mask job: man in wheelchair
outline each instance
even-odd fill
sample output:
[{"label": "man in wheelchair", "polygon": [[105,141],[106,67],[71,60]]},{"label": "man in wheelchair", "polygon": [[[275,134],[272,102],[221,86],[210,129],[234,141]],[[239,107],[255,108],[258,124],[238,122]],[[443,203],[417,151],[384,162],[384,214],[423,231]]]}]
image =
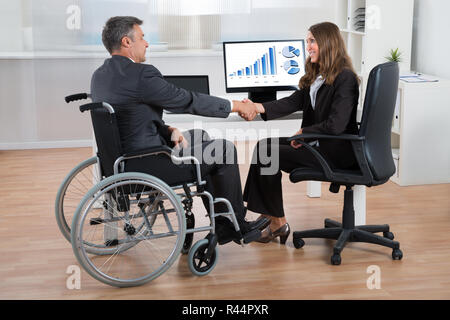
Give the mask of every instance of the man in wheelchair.
[{"label": "man in wheelchair", "polygon": [[[246,221],[236,151],[233,143],[223,139],[211,140],[203,130],[192,130],[183,134],[176,128],[166,125],[162,119],[163,109],[176,113],[187,113],[211,117],[227,117],[231,111],[243,114],[257,113],[252,106],[235,101],[231,102],[220,98],[185,90],[165,81],[159,70],[152,65],[143,64],[148,46],[141,28],[142,21],[136,17],[111,17],[103,28],[102,41],[111,56],[94,72],[91,82],[91,97],[94,102],[107,102],[113,106],[116,114],[122,150],[126,153],[131,153],[162,145],[169,146],[182,155],[194,155],[200,162],[201,175],[206,181],[205,189],[215,198],[224,198],[229,200],[235,213],[241,232],[237,232],[229,219],[221,216],[216,217],[216,232],[219,244],[224,244],[231,241],[239,242],[242,236],[245,244],[260,238],[260,231],[271,222],[264,217],[253,222]],[[127,171],[143,172],[156,176],[171,186],[194,179],[194,165],[190,163],[175,163],[163,154],[139,159],[131,159],[127,161]],[[222,203],[218,203],[214,205],[215,213],[226,212],[226,206]],[[203,198],[206,209],[209,210],[209,201]]]}]

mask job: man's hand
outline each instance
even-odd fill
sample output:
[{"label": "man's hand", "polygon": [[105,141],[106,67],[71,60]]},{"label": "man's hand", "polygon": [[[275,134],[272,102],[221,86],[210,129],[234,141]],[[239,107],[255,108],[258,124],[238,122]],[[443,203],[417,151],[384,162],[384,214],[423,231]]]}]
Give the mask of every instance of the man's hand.
[{"label": "man's hand", "polygon": [[263,105],[260,103],[255,103],[253,102],[249,99],[246,98],[242,100],[242,102],[247,104],[249,103],[253,103],[255,105],[257,113],[259,114],[261,113],[265,113],[265,109]]},{"label": "man's hand", "polygon": [[[291,143],[290,143],[293,148],[297,149],[301,147],[303,145],[299,143],[295,140],[292,140]],[[302,134],[302,129],[301,129],[295,133],[294,136]]]},{"label": "man's hand", "polygon": [[249,121],[253,120],[256,116],[256,115],[260,113],[264,113],[265,111],[264,107],[259,103],[254,103],[250,100],[249,99],[245,99],[242,101],[233,101],[233,107],[232,112],[238,112],[239,115],[246,120]]},{"label": "man's hand", "polygon": [[186,139],[185,139],[183,135],[178,129],[173,127],[169,127],[168,129],[171,134],[171,141],[173,141],[175,149],[176,148],[186,148],[188,147],[188,143]]}]

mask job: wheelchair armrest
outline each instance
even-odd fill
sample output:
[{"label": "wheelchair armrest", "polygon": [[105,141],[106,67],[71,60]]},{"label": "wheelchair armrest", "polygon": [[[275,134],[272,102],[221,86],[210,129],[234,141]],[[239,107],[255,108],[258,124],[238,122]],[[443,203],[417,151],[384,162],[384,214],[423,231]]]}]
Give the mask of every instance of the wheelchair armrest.
[{"label": "wheelchair armrest", "polygon": [[140,150],[135,152],[128,153],[123,155],[124,158],[143,157],[149,155],[153,155],[161,153],[165,153],[169,155],[171,154],[172,150],[168,146],[160,145],[162,146],[157,146],[147,149]]},{"label": "wheelchair armrest", "polygon": [[149,156],[160,154],[165,154],[169,157],[171,157],[171,155],[172,149],[166,146],[160,145],[162,146],[158,146],[152,147],[148,149],[139,150],[135,152],[124,154],[116,159],[114,163],[114,174],[118,174],[119,172],[119,165],[124,161],[129,159],[146,157]]},{"label": "wheelchair armrest", "polygon": [[199,186],[207,183],[201,179],[201,174],[200,163],[198,159],[192,156],[178,157],[172,154],[172,149],[167,146],[161,145],[162,146],[157,146],[147,149],[125,154],[121,157],[117,158],[114,164],[114,173],[117,174],[118,172],[119,164],[125,160],[155,155],[160,154],[166,154],[173,161],[181,162],[186,161],[191,161],[195,164],[196,168],[197,183]]},{"label": "wheelchair armrest", "polygon": [[66,103],[69,103],[73,101],[79,100],[86,99],[91,97],[91,95],[87,93],[77,93],[79,94],[75,94],[67,96],[65,98]]},{"label": "wheelchair armrest", "polygon": [[109,104],[105,102],[98,102],[94,103],[90,103],[86,104],[80,106],[80,112],[89,111],[100,108],[102,108],[102,107],[108,110],[108,112],[112,114],[115,112],[112,106]]}]

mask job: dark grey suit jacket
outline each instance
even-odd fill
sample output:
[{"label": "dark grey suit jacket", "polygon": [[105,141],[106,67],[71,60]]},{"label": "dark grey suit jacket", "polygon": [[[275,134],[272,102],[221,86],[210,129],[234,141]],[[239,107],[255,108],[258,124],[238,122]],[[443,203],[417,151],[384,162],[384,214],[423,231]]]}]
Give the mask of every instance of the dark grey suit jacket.
[{"label": "dark grey suit jacket", "polygon": [[112,105],[116,111],[123,153],[141,150],[158,145],[167,145],[171,141],[167,126],[162,119],[163,109],[176,113],[187,113],[211,117],[219,117],[226,118],[231,110],[230,102],[227,100],[199,93],[191,92],[177,87],[165,81],[158,69],[151,65],[135,63],[128,58],[123,56],[115,55],[105,60],[104,64],[95,71],[91,80],[91,94],[93,102],[106,102]]}]

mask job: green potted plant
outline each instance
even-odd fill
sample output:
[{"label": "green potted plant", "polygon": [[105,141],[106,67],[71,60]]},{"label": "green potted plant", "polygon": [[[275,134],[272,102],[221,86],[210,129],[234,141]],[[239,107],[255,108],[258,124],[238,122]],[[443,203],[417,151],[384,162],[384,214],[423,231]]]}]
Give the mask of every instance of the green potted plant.
[{"label": "green potted plant", "polygon": [[399,51],[399,48],[394,49],[396,50],[392,49],[390,51],[389,56],[384,57],[389,61],[396,62],[401,62],[401,57],[402,52]]}]

